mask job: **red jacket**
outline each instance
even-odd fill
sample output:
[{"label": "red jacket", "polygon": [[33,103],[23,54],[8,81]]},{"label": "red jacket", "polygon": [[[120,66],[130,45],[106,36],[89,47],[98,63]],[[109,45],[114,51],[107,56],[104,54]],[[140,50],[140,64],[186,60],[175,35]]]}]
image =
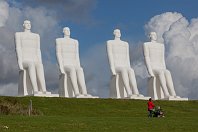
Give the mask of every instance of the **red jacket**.
[{"label": "red jacket", "polygon": [[155,106],[152,101],[148,101],[147,105],[148,103],[148,110],[152,110]]}]

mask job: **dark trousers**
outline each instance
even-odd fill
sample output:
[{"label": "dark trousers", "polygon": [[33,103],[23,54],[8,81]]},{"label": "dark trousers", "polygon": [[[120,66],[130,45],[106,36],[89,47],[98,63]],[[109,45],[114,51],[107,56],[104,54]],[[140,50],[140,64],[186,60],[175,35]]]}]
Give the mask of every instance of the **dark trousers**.
[{"label": "dark trousers", "polygon": [[148,113],[148,117],[152,117],[153,111],[151,108],[149,111],[148,109],[149,115]]}]

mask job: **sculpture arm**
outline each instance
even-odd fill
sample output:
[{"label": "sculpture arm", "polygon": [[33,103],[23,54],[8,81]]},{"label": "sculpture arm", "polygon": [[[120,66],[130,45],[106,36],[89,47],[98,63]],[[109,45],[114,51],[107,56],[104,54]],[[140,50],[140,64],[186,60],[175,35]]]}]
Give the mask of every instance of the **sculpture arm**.
[{"label": "sculpture arm", "polygon": [[79,44],[77,40],[76,39],[75,45],[76,43],[76,53],[77,51],[76,55],[77,65],[79,67],[81,67],[80,64],[79,51]]},{"label": "sculpture arm", "polygon": [[24,69],[22,63],[22,54],[21,41],[20,34],[16,33],[15,36],[16,52],[17,58],[20,71],[21,70],[23,70]]},{"label": "sculpture arm", "polygon": [[65,74],[64,68],[62,55],[61,52],[61,42],[60,44],[56,38],[56,55],[59,67],[59,69],[61,73],[61,74]]},{"label": "sculpture arm", "polygon": [[38,60],[41,64],[42,63],[42,59],[40,45],[40,36],[38,34],[37,39],[37,43],[38,47],[37,45],[37,52]]},{"label": "sculpture arm", "polygon": [[163,67],[166,69],[165,56],[165,48],[163,43]]},{"label": "sculpture arm", "polygon": [[129,48],[129,44],[127,43],[126,42],[127,46],[127,66],[130,68],[131,67],[130,62],[130,57]]},{"label": "sculpture arm", "polygon": [[110,43],[107,42],[107,53],[110,66],[111,71],[113,75],[117,75],[116,74],[113,58],[112,48],[110,44]]},{"label": "sculpture arm", "polygon": [[150,76],[153,77],[154,75],[151,65],[149,54],[149,52],[148,48],[146,44],[143,45],[144,56],[147,69]]}]

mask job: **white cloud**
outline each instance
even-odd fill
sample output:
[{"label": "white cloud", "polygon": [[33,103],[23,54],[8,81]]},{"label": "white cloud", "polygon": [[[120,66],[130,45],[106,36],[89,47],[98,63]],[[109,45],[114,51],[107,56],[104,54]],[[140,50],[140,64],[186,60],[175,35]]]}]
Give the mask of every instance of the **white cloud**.
[{"label": "white cloud", "polygon": [[92,95],[96,95],[100,97],[109,97],[109,86],[111,74],[110,73],[110,69],[108,63],[106,50],[106,46],[105,42],[94,46],[89,49],[87,49],[86,54],[81,57],[81,62],[82,66],[84,69],[85,77],[88,90],[88,92],[92,94]]},{"label": "white cloud", "polygon": [[153,31],[157,32],[158,36],[158,40],[159,42],[163,42],[163,40],[162,36],[164,32],[169,30],[171,24],[172,24],[178,20],[179,19],[183,17],[182,14],[174,12],[175,13],[169,12],[167,12],[160,15],[157,15],[151,18],[149,22],[145,25],[146,33],[147,34],[152,31]]},{"label": "white cloud", "polygon": [[8,3],[3,0],[4,1],[0,1],[0,27],[4,26],[8,18],[9,11],[9,7]]},{"label": "white cloud", "polygon": [[[41,48],[43,57],[46,80],[46,84],[51,91],[57,92],[58,82],[58,69],[56,65],[55,54],[55,48],[54,41],[57,36],[61,34],[61,29],[53,12],[43,7],[33,7],[25,6],[21,8],[14,6],[9,7],[8,3],[5,1],[1,1],[0,4],[0,71],[1,74],[0,79],[0,95],[17,95],[18,68],[16,58],[14,40],[14,33],[23,30],[22,25],[24,19],[30,19],[32,23],[32,31],[41,34]],[[193,19],[189,21],[179,13],[168,12],[153,17],[145,26],[145,32],[147,33],[153,31],[157,32],[159,42],[165,43],[166,51],[166,57],[167,66],[172,73],[176,91],[180,96],[189,97],[193,99],[198,99],[198,71],[197,73],[198,65],[198,61],[197,57],[198,51],[198,19]],[[106,46],[105,41],[104,44],[96,45],[87,50],[85,54],[81,56],[81,63],[84,69],[88,90],[88,92],[94,95],[98,95],[101,97],[108,97],[109,91],[109,84],[111,75],[107,59]],[[147,74],[142,53],[142,44],[141,42],[135,47],[130,43],[131,51],[131,64],[135,71],[139,90],[141,93],[146,94],[147,86],[146,88]]]},{"label": "white cloud", "polygon": [[175,86],[176,92],[178,95],[191,98],[192,99],[197,99],[198,95],[194,93],[198,93],[198,82],[195,80],[198,80],[198,71],[197,73],[198,65],[198,57],[197,59],[198,51],[198,19],[192,19],[190,22],[184,17],[179,13],[175,13],[167,12],[169,13],[164,13],[160,15],[154,16],[148,23],[145,27],[147,33],[148,32],[153,31],[157,32],[158,37],[160,42],[164,42],[165,43],[166,51],[166,63],[172,74]]},{"label": "white cloud", "polygon": [[19,87],[16,85],[18,82],[18,65],[16,59],[15,47],[14,40],[14,33],[17,32],[23,31],[23,27],[22,26],[23,22],[25,19],[29,19],[32,23],[32,31],[36,33],[39,33],[41,37],[41,49],[43,58],[44,68],[47,67],[47,69],[45,69],[47,86],[52,90],[53,90],[57,91],[53,88],[57,85],[58,81],[56,82],[55,83],[54,78],[56,78],[56,74],[48,74],[48,72],[52,73],[54,73],[49,71],[57,71],[55,70],[53,65],[56,65],[50,60],[54,58],[52,52],[53,54],[53,48],[55,51],[55,44],[54,46],[55,37],[58,33],[54,30],[56,29],[61,31],[57,21],[55,17],[52,16],[50,11],[45,8],[39,7],[35,8],[29,7],[20,8],[12,6],[13,7],[9,7],[7,2],[5,1],[1,1],[0,3],[0,7],[4,7],[5,8],[0,8],[0,16],[5,16],[1,18],[0,19],[0,24],[4,25],[0,28],[0,67],[1,65],[0,72],[1,73],[0,80],[0,94],[3,95],[17,95],[17,90],[15,90]]}]

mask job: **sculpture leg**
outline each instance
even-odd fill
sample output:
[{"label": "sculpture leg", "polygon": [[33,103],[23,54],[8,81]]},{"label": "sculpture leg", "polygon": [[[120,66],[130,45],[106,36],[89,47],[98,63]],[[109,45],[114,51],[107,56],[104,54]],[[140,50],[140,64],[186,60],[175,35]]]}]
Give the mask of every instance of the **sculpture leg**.
[{"label": "sculpture leg", "polygon": [[34,92],[38,92],[38,88],[36,78],[36,74],[35,67],[34,63],[23,63],[24,67],[27,67],[29,73],[31,84],[32,82],[32,85]]},{"label": "sculpture leg", "polygon": [[129,77],[130,83],[132,87],[132,90],[133,94],[139,95],[138,89],[137,88],[137,84],[135,76],[135,74],[134,70],[130,68],[129,71]]},{"label": "sculpture leg", "polygon": [[166,79],[164,73],[164,71],[159,71],[158,75],[159,77],[160,83],[162,87],[162,89],[164,93],[165,97],[169,97],[168,89],[167,88],[166,83]]},{"label": "sculpture leg", "polygon": [[118,71],[120,71],[122,78],[126,91],[128,95],[129,96],[133,95],[132,94],[129,83],[129,79],[127,70],[125,69],[118,69]]},{"label": "sculpture leg", "polygon": [[166,80],[169,91],[170,95],[172,96],[176,96],[176,95],[173,83],[172,78],[170,71],[166,70],[165,73]]},{"label": "sculpture leg", "polygon": [[77,81],[76,71],[75,68],[71,67],[65,67],[65,69],[68,73],[69,71],[69,73],[71,80],[74,91],[74,93],[77,97],[80,93],[79,92]]},{"label": "sculpture leg", "polygon": [[36,64],[36,71],[38,79],[38,83],[40,84],[42,92],[46,92],[46,87],[44,73],[43,65],[41,64]]},{"label": "sculpture leg", "polygon": [[82,94],[85,95],[87,95],[87,91],[84,77],[84,73],[82,68],[78,68],[77,70],[77,74],[79,85],[82,90]]}]

